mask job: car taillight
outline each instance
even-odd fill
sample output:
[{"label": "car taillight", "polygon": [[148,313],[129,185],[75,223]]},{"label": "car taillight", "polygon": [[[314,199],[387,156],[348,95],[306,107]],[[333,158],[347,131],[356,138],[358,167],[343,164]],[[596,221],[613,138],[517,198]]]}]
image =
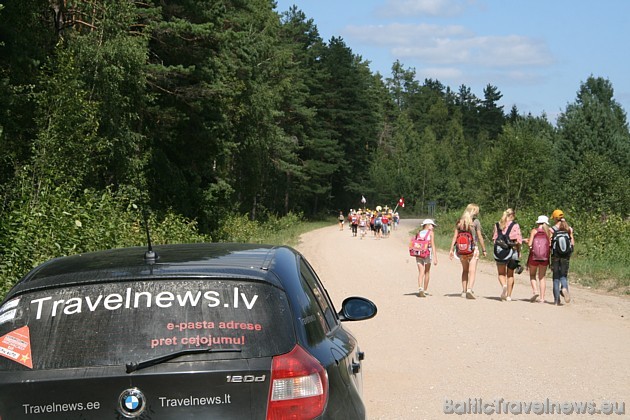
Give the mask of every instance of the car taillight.
[{"label": "car taillight", "polygon": [[296,420],[301,419],[311,419],[321,415],[326,405],[328,392],[328,381],[327,374],[323,366],[300,346],[296,345],[291,352],[272,358],[271,385],[267,414],[267,420],[288,419]]}]

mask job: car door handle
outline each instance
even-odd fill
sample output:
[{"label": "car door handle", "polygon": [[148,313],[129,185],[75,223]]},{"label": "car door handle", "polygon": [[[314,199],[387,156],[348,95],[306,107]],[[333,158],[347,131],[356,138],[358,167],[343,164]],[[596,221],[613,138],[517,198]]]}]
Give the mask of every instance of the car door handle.
[{"label": "car door handle", "polygon": [[354,363],[354,361],[351,365],[353,375],[359,373],[361,366],[361,364],[359,363]]}]

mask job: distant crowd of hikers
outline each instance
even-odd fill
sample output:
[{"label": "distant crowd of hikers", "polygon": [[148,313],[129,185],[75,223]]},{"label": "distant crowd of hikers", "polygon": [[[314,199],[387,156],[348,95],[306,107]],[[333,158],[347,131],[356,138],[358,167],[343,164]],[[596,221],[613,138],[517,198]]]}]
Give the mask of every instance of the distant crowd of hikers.
[{"label": "distant crowd of hikers", "polygon": [[[562,210],[556,208],[551,215],[552,225],[548,216],[540,215],[536,221],[536,225],[525,238],[515,218],[515,211],[509,208],[504,211],[500,220],[494,224],[492,238],[493,256],[496,263],[499,283],[501,287],[500,300],[511,301],[514,287],[514,272],[520,274],[524,268],[520,262],[524,246],[529,249],[526,265],[529,272],[532,293],[529,301],[545,303],[546,284],[545,277],[548,266],[552,272],[554,305],[562,305],[561,298],[567,303],[571,301],[568,284],[569,263],[575,244],[573,230],[569,225]],[[471,202],[466,208],[454,227],[453,235],[449,250],[449,259],[458,258],[462,266],[461,282],[462,286],[461,296],[470,299],[475,299],[474,287],[477,263],[481,254],[488,255],[479,218],[479,206]],[[418,270],[418,295],[425,298],[428,294],[431,264],[436,265],[438,261],[433,232],[436,225],[432,219],[425,219],[420,230],[411,241],[409,248],[410,255],[415,257]]]},{"label": "distant crowd of hikers", "polygon": [[352,236],[364,239],[367,235],[369,231],[375,239],[388,238],[392,230],[397,230],[400,219],[399,213],[392,210],[386,207],[384,209],[379,207],[375,211],[367,208],[359,209],[350,209],[346,218],[341,210],[338,217],[339,229],[343,231],[346,220],[351,228]]}]

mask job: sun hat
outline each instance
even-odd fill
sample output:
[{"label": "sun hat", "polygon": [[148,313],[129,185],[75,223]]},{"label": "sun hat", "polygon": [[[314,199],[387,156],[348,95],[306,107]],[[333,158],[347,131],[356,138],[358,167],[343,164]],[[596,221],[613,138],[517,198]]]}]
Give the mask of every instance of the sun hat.
[{"label": "sun hat", "polygon": [[537,220],[536,222],[537,224],[541,224],[543,223],[548,225],[549,223],[549,219],[548,217],[544,215],[540,215]]},{"label": "sun hat", "polygon": [[424,219],[422,223],[423,226],[429,224],[434,225],[432,226],[437,226],[435,222],[431,219]]},{"label": "sun hat", "polygon": [[552,219],[560,219],[564,217],[564,214],[562,210],[558,209],[557,209],[553,211],[552,216],[551,214]]}]

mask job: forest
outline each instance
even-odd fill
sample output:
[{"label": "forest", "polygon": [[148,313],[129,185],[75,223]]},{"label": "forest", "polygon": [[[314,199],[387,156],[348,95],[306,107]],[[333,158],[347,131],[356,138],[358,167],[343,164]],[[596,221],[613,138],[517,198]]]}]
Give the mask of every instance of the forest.
[{"label": "forest", "polygon": [[424,214],[430,201],[443,211],[460,210],[471,201],[491,212],[509,207],[543,215],[558,207],[596,223],[609,223],[627,234],[630,203],[630,134],[625,110],[617,103],[610,80],[588,73],[555,122],[502,107],[500,88],[489,82],[480,94],[463,85],[453,88],[433,79],[418,80],[414,69],[394,61],[389,75],[371,72],[369,60],[354,53],[342,38],[321,39],[316,23],[296,7],[280,12],[272,0],[143,1],[121,0],[19,0],[0,4],[0,293],[33,266],[52,257],[104,248],[144,244],[142,218],[147,217],[159,242],[230,240],[225,222],[243,218],[259,223],[325,218],[358,206],[363,195],[371,204],[393,205],[404,195],[407,214]]}]

